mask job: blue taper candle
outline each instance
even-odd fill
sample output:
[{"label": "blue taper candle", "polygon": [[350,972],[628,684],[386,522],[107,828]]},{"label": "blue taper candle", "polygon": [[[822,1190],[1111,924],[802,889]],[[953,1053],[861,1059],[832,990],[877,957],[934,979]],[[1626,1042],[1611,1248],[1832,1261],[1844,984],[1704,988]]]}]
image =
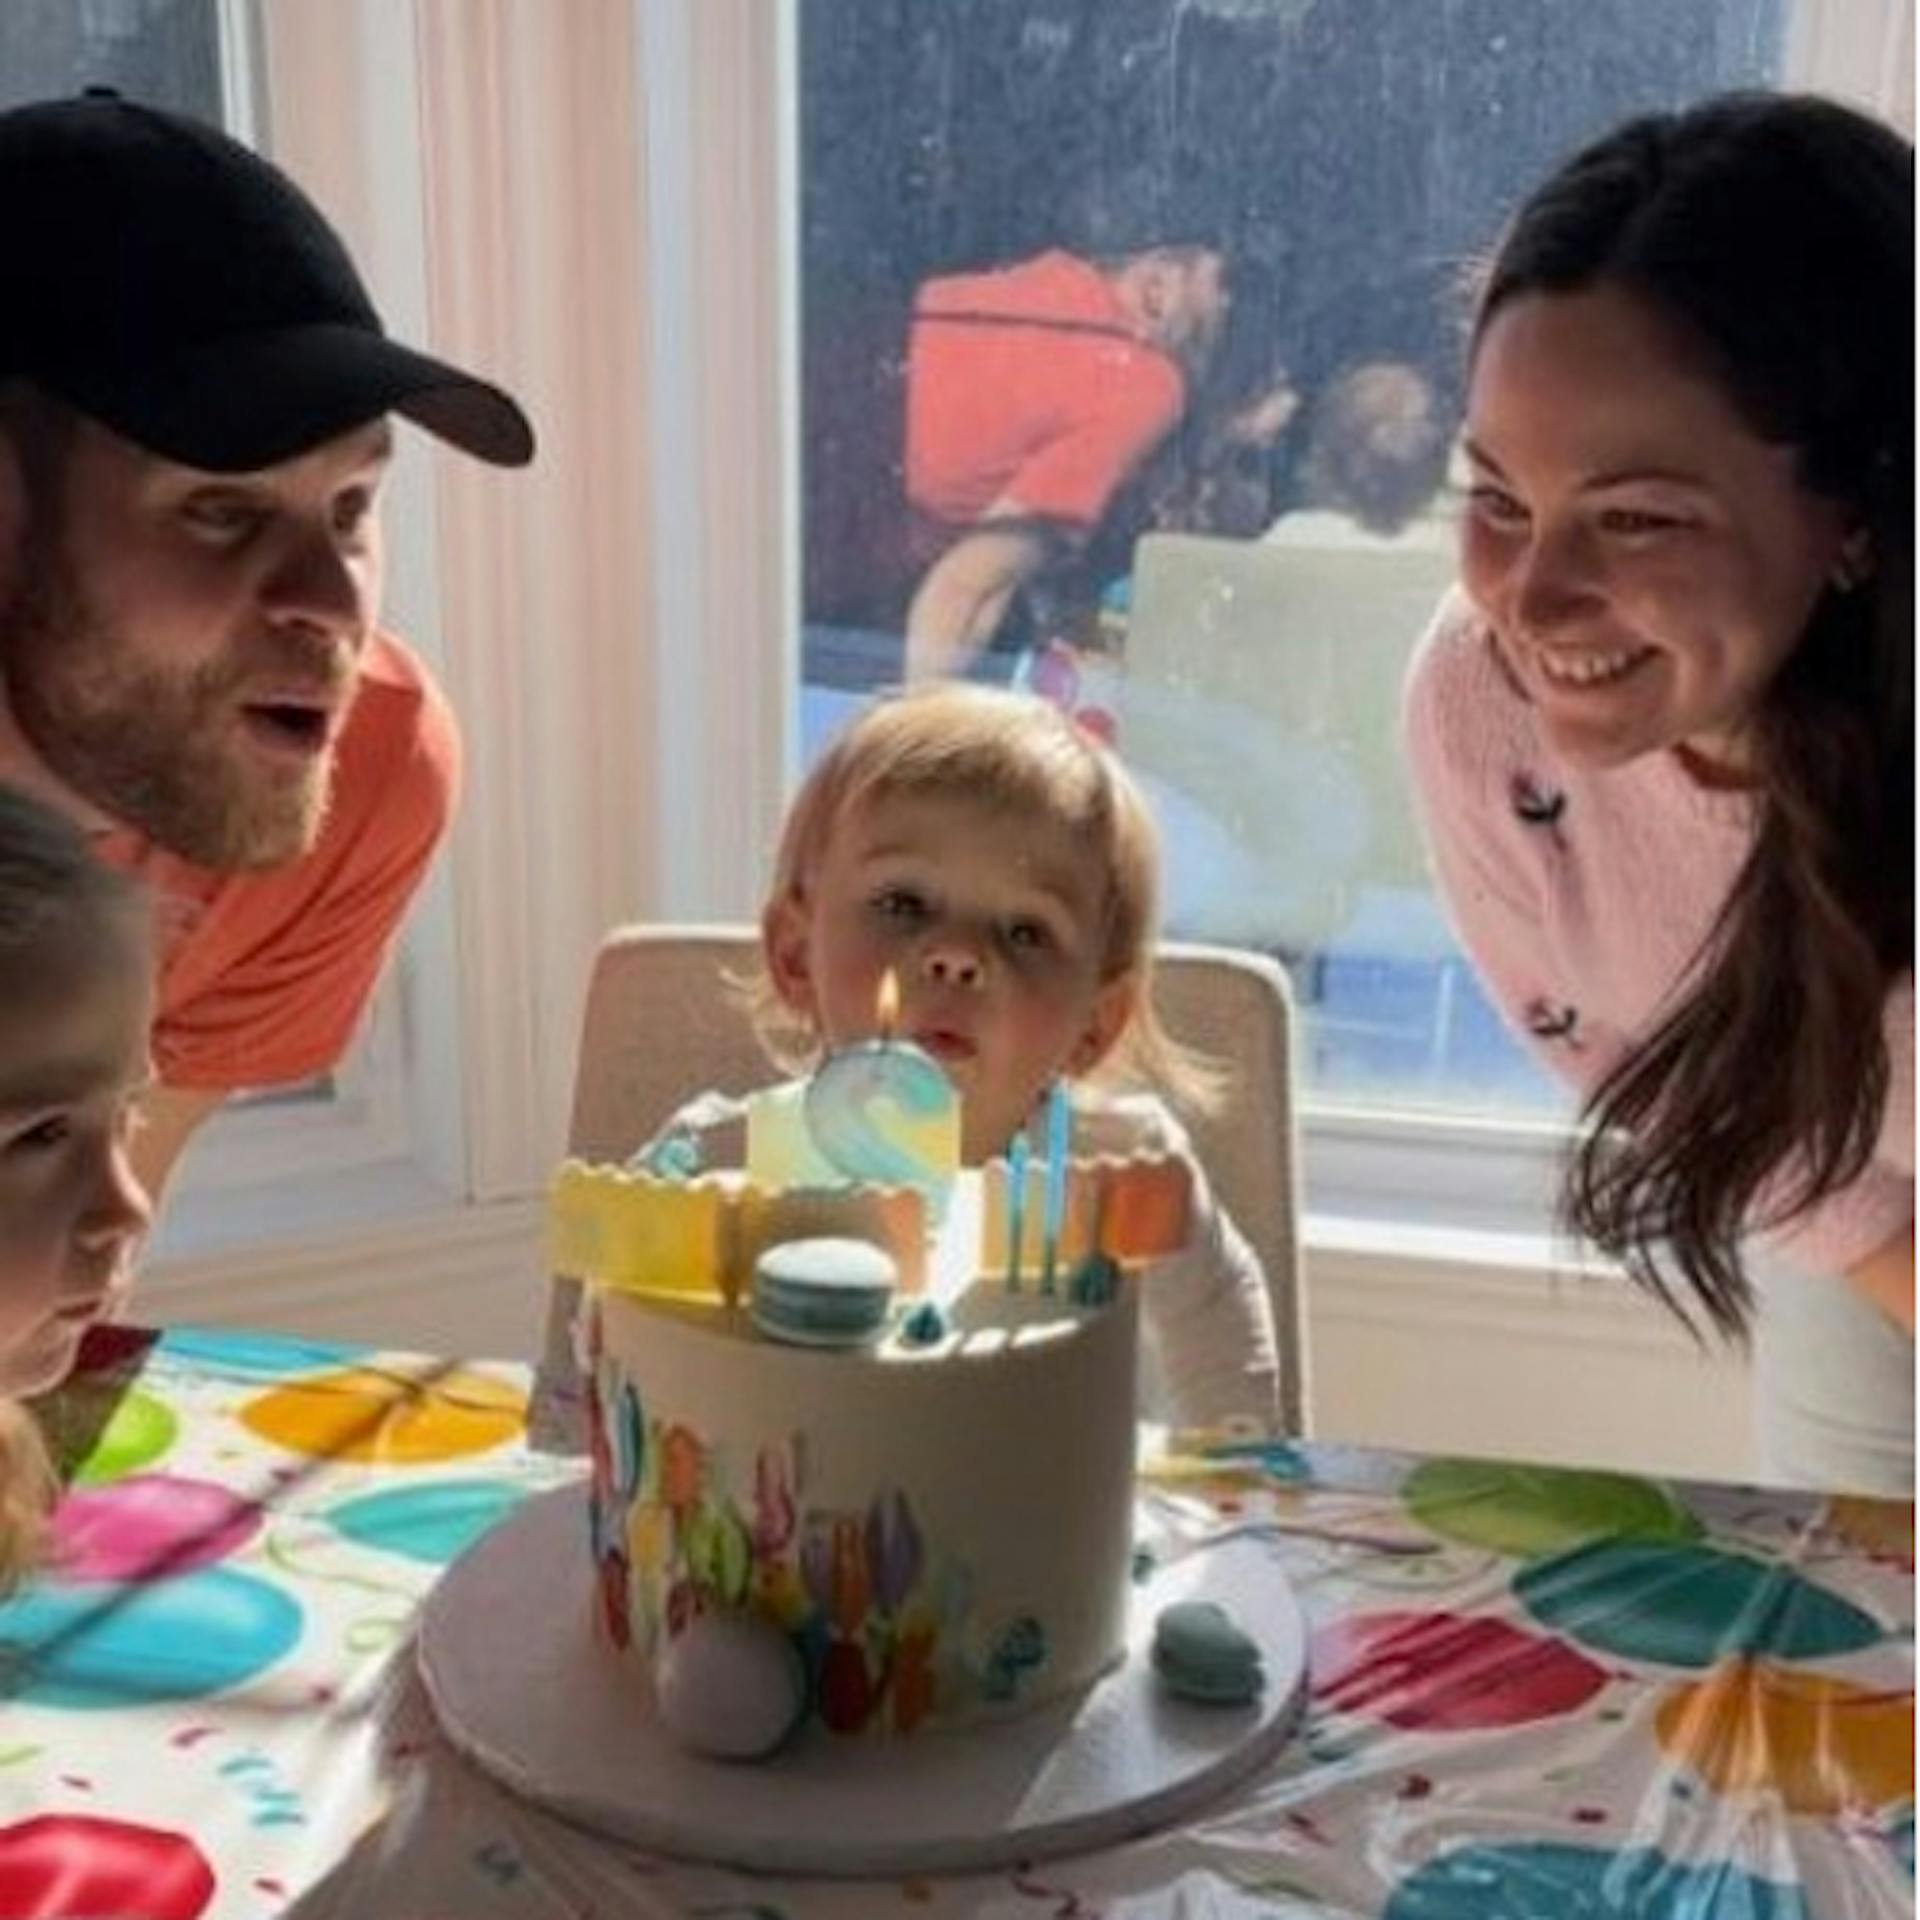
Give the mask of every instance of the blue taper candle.
[{"label": "blue taper candle", "polygon": [[1010,1291],[1017,1291],[1020,1283],[1024,1234],[1024,1220],[1030,1156],[1030,1144],[1027,1129],[1024,1123],[1010,1143],[1008,1155],[1008,1227],[1007,1284]]},{"label": "blue taper candle", "polygon": [[1055,1289],[1055,1273],[1065,1214],[1067,1171],[1071,1124],[1070,1105],[1065,1081],[1056,1079],[1049,1090],[1046,1129],[1046,1172],[1044,1196],[1041,1292],[1051,1294]]}]

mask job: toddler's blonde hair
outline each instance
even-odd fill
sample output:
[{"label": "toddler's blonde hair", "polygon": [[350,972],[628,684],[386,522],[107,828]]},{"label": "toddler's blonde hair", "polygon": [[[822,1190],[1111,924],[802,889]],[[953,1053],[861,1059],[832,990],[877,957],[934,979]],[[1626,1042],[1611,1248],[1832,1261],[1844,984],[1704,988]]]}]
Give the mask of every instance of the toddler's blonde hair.
[{"label": "toddler's blonde hair", "polygon": [[[787,813],[768,893],[767,914],[782,900],[802,904],[834,831],[853,809],[878,797],[950,799],[1026,822],[1045,821],[1063,830],[1107,878],[1099,973],[1102,984],[1129,974],[1136,983],[1132,1016],[1115,1047],[1090,1078],[1148,1084],[1182,1104],[1204,1110],[1218,1097],[1221,1069],[1168,1035],[1154,1010],[1151,994],[1159,907],[1159,833],[1138,789],[1114,753],[1047,700],[1010,690],[951,681],[884,695],[855,719],[809,771]],[[757,1035],[772,1058],[787,1071],[802,1071],[818,1060],[819,1033],[780,998],[763,964],[744,984]]]}]

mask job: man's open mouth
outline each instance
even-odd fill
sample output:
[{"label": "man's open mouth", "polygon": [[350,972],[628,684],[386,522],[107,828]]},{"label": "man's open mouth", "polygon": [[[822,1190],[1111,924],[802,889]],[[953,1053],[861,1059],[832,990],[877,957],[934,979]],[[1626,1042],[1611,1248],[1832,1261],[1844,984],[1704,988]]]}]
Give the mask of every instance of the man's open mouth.
[{"label": "man's open mouth", "polygon": [[268,743],[305,753],[318,752],[327,745],[332,725],[332,710],[323,704],[282,701],[249,702],[242,708],[249,721]]}]

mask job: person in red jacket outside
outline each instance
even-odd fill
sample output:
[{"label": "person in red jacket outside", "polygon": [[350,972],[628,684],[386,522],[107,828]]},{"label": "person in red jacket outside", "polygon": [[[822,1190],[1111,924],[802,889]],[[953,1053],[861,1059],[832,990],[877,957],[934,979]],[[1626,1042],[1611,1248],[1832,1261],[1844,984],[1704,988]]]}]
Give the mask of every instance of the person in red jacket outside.
[{"label": "person in red jacket outside", "polygon": [[1054,557],[1088,539],[1120,489],[1176,427],[1221,334],[1229,303],[1223,256],[1208,245],[1167,243],[1102,261],[1055,250],[991,271],[937,277],[922,283],[914,302],[907,349],[905,478],[921,572],[906,620],[906,674],[910,680],[963,672],[990,642],[1019,590]]}]

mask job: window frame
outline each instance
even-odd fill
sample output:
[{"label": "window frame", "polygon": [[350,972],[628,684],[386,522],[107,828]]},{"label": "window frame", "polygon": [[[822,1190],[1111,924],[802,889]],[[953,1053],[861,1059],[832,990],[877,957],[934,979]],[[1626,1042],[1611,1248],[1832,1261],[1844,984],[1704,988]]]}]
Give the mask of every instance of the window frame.
[{"label": "window frame", "polygon": [[[414,902],[352,1046],[321,1087],[267,1090],[278,1098],[230,1100],[200,1127],[175,1178],[150,1246],[148,1264],[159,1269],[223,1255],[235,1246],[270,1245],[377,1219],[407,1219],[457,1208],[465,1198],[462,1111],[446,1090],[458,1086],[458,1013],[440,987],[455,966],[452,889],[441,860]],[[259,0],[216,0],[226,130],[285,164],[296,164],[275,145],[276,110],[287,115],[286,74],[319,75],[320,91],[353,107],[335,120],[317,180],[301,177],[344,228],[382,174],[397,184],[376,227],[361,219],[353,249],[389,330],[411,340],[427,337],[426,240],[419,207],[423,157],[414,39],[403,9],[380,9],[355,0],[349,31],[323,48],[302,16],[269,12]],[[383,491],[385,574],[383,617],[437,670],[443,670],[437,517],[431,454],[416,433],[399,433]]]}]

